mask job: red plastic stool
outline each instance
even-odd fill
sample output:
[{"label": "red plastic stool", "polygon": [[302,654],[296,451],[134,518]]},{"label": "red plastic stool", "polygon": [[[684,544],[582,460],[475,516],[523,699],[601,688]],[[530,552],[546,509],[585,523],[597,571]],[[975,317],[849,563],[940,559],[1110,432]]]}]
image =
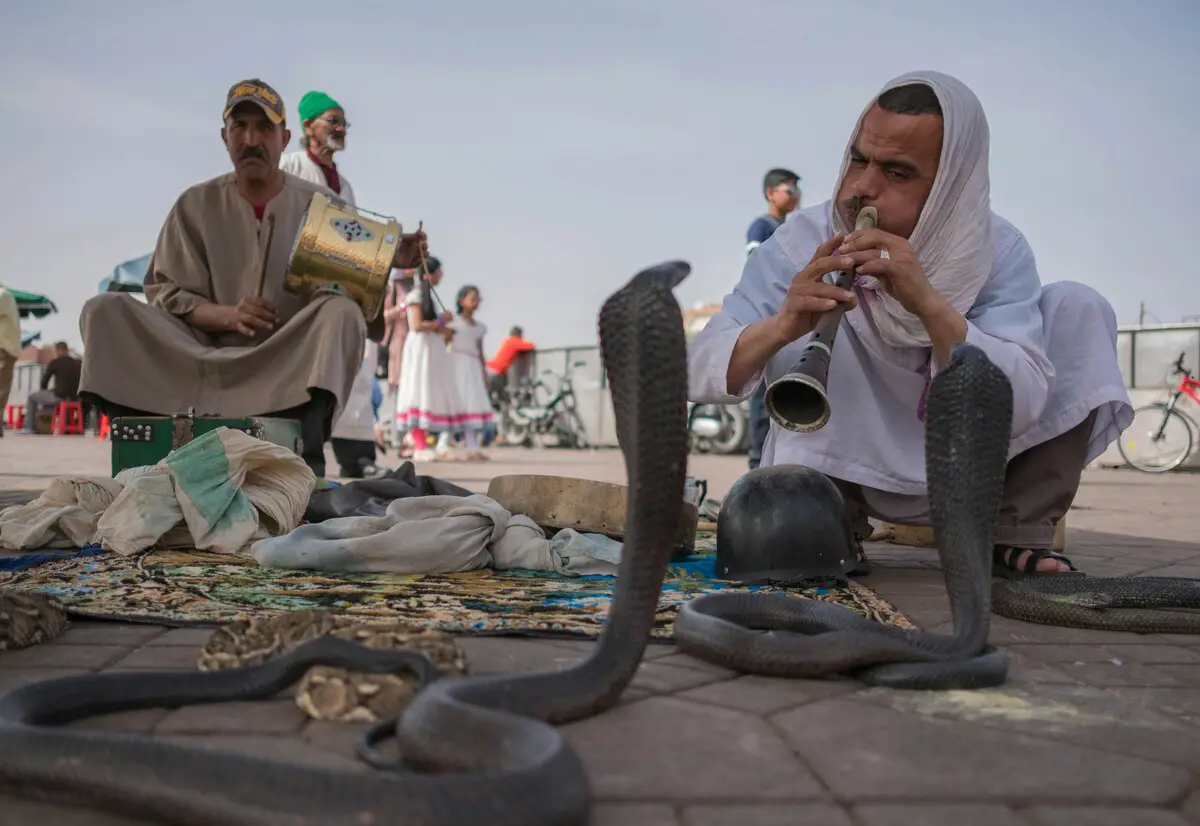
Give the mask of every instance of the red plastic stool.
[{"label": "red plastic stool", "polygon": [[100,415],[99,424],[97,434],[98,438],[103,439],[108,438],[110,431],[110,425],[108,415]]},{"label": "red plastic stool", "polygon": [[84,427],[81,402],[75,401],[63,401],[56,404],[53,412],[51,424],[51,434],[56,435],[83,435]]},{"label": "red plastic stool", "polygon": [[12,430],[18,430],[24,427],[24,415],[25,405],[21,404],[7,404],[5,414],[5,428]]}]

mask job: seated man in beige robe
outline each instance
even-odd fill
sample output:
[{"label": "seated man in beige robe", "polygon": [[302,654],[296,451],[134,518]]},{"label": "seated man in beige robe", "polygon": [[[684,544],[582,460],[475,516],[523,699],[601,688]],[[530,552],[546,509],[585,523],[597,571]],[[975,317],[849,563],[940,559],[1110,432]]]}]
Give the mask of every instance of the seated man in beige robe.
[{"label": "seated man in beige robe", "polygon": [[[361,308],[347,297],[326,293],[299,295],[286,291],[284,281],[292,248],[312,194],[320,188],[279,170],[279,158],[290,137],[281,96],[260,80],[247,80],[229,89],[221,133],[235,170],[189,188],[178,198],[161,229],[145,280],[145,305],[127,294],[107,293],[92,297],[83,308],[80,324],[85,349],[80,393],[108,415],[173,415],[194,409],[195,414],[229,417],[274,416],[300,420],[304,460],[319,478],[325,474],[324,445],[348,398],[361,362],[367,331]],[[414,267],[426,245],[423,232],[403,236],[394,265]]]}]

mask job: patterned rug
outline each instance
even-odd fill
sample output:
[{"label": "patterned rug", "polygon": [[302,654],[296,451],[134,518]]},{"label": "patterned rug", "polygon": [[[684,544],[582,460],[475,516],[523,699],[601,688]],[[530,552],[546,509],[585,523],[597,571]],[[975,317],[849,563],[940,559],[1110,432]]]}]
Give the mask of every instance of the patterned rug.
[{"label": "patterned rug", "polygon": [[[113,553],[45,561],[35,567],[0,574],[0,586],[40,591],[57,596],[73,616],[178,626],[209,625],[289,610],[322,609],[345,615],[398,618],[429,628],[462,634],[597,637],[601,633],[616,581],[614,577],[595,576],[571,578],[549,573],[525,571],[494,572],[489,570],[443,575],[325,574],[264,568],[247,559],[203,552],[156,551],[130,559]],[[670,566],[662,592],[653,638],[670,641],[674,616],[680,604],[696,596],[725,589],[770,591],[778,588],[740,586],[714,578],[714,537],[702,534],[698,538],[696,555]],[[872,619],[910,629],[916,627],[885,600],[853,581],[844,588],[791,589],[795,595],[843,604]]]}]

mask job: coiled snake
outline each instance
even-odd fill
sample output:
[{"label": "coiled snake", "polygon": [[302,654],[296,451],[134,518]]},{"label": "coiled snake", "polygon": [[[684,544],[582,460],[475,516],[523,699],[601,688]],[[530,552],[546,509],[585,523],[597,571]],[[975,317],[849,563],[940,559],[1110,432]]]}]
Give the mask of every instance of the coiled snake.
[{"label": "coiled snake", "polygon": [[[467,826],[576,826],[587,822],[591,790],[583,764],[554,724],[598,714],[615,705],[641,660],[652,626],[682,504],[687,457],[685,414],[687,371],[682,315],[672,292],[691,269],[681,261],[644,270],[606,301],[599,315],[600,342],[629,479],[629,512],[616,588],[605,630],[591,657],[571,670],[541,674],[437,680],[433,662],[420,653],[371,649],[343,639],[323,636],[257,666],[223,671],[92,674],[33,683],[0,697],[0,789],[22,795],[47,797],[178,826]],[[999,505],[1012,403],[1009,383],[980,351],[964,344],[934,381],[929,395],[928,452],[931,504],[957,631],[951,639],[879,626],[843,609],[786,597],[704,598],[688,603],[675,624],[680,645],[745,670],[801,675],[853,670],[869,682],[910,687],[993,684],[1005,677],[1006,661],[988,646],[989,526]],[[59,727],[62,722],[122,710],[269,698],[300,678],[314,664],[371,672],[407,670],[427,684],[398,718],[365,733],[359,752],[374,766],[381,762],[371,747],[384,734],[396,737],[407,765],[380,772],[337,772],[117,733]],[[802,634],[756,634],[734,626],[729,618]],[[809,647],[786,649],[789,640]]]}]

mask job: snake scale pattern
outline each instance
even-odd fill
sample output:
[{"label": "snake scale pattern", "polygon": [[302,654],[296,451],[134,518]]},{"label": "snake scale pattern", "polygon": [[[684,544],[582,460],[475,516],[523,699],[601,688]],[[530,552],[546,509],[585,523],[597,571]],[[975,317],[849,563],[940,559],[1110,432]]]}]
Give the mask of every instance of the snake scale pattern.
[{"label": "snake scale pattern", "polygon": [[[246,667],[193,672],[103,673],[37,682],[0,696],[0,792],[47,798],[175,826],[577,826],[588,823],[591,790],[581,759],[554,725],[598,714],[615,705],[643,658],[682,504],[687,455],[685,412],[687,373],[682,314],[672,292],[691,270],[685,262],[672,262],[642,271],[606,301],[599,316],[600,341],[628,475],[630,507],[617,583],[604,633],[588,660],[565,672],[439,680],[438,665],[422,651],[375,648],[327,634]],[[845,608],[793,598],[720,594],[690,601],[676,621],[676,637],[688,651],[742,671],[801,676],[847,672],[875,685],[915,688],[983,686],[1004,680],[1008,664],[987,642],[990,590],[990,531],[1002,488],[1012,404],[1009,382],[978,349],[962,344],[933,382],[929,393],[927,453],[930,504],[954,617],[954,635],[944,637],[872,624]],[[360,673],[407,674],[423,687],[402,713],[365,731],[358,753],[381,772],[341,772],[271,761],[212,748],[189,747],[132,734],[62,727],[67,722],[113,711],[273,698],[318,665]],[[395,738],[406,763],[387,763],[372,749],[382,737]]]}]

